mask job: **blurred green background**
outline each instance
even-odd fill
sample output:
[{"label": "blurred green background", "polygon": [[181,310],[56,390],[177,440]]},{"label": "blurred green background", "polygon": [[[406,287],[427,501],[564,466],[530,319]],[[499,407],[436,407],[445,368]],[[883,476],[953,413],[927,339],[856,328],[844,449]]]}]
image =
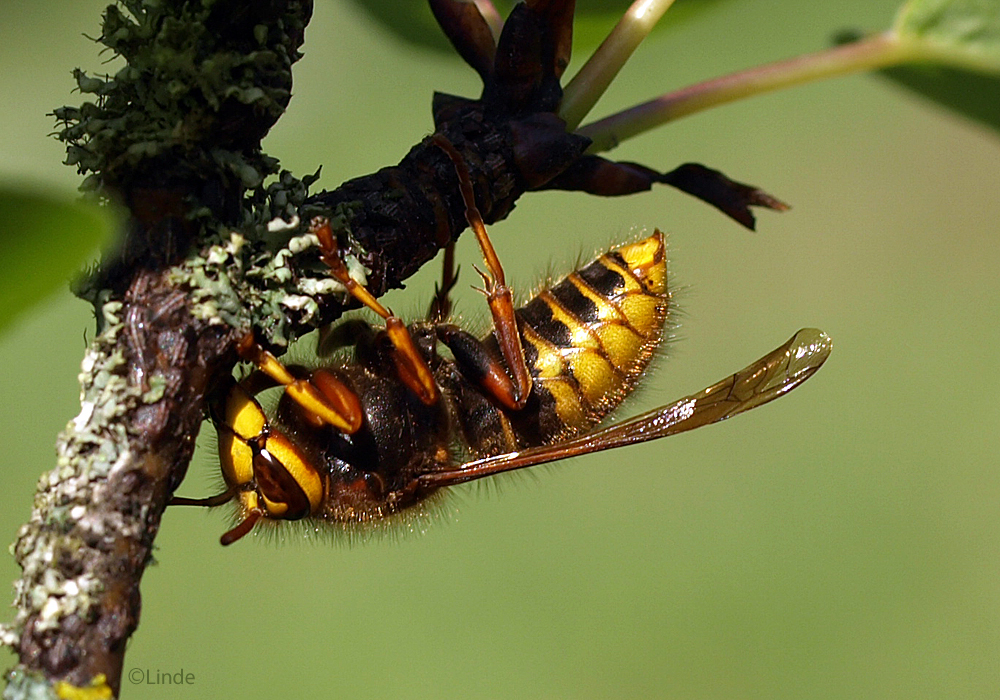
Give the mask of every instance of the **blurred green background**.
[{"label": "blurred green background", "polygon": [[[625,144],[612,155],[668,169],[693,159],[765,188],[795,206],[786,214],[761,213],[758,234],[746,233],[707,206],[666,188],[616,201],[562,193],[530,194],[491,232],[511,279],[525,288],[537,282],[548,261],[558,270],[641,227],[661,227],[670,234],[671,269],[682,312],[678,338],[627,413],[668,402],[738,370],[806,325],[823,328],[836,340],[831,361],[809,383],[776,403],[727,423],[679,437],[536,470],[533,478],[506,478],[498,488],[460,487],[429,531],[354,546],[246,541],[224,550],[217,541],[227,522],[220,511],[168,510],[153,566],[144,577],[142,621],[126,659],[126,669],[195,674],[192,686],[123,685],[125,697],[577,698],[996,698],[1000,692],[1000,331],[996,316],[1000,297],[1000,141],[990,132],[952,117],[871,76],[862,75],[770,95],[697,115]],[[322,165],[325,188],[393,162],[430,130],[431,91],[477,94],[477,76],[457,59],[401,44],[346,1],[318,1],[290,108],[264,145],[299,175]],[[636,54],[596,111],[599,116],[700,79],[822,47],[837,28],[888,26],[895,1],[736,0],[651,39]],[[0,81],[0,178],[70,191],[77,183],[45,112],[77,100],[69,72],[75,66],[101,70],[95,46],[82,35],[96,35],[102,2],[4,3]],[[10,542],[29,513],[37,476],[54,465],[54,436],[78,410],[76,373],[93,326],[89,307],[63,291],[0,338],[5,443],[1,481],[0,538]],[[387,302],[401,312],[422,312],[438,271],[429,269]],[[204,496],[218,483],[212,454],[202,450],[180,492]],[[481,319],[483,306],[466,273],[458,310]],[[0,559],[0,580],[13,581],[19,573],[10,557]],[[479,255],[468,239],[460,246],[466,272]]]}]

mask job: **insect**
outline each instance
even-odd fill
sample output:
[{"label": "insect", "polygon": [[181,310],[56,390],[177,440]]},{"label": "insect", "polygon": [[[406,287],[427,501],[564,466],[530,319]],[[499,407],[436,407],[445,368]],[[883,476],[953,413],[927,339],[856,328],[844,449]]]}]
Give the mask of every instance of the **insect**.
[{"label": "insect", "polygon": [[[820,367],[830,352],[831,340],[819,331],[805,330],[743,370],[697,393],[624,422],[593,430],[636,385],[661,341],[670,305],[663,235],[658,231],[644,240],[616,248],[543,290],[518,309],[475,202],[468,168],[455,148],[440,136],[436,143],[455,165],[468,219],[484,256],[483,288],[493,321],[493,331],[479,339],[447,321],[448,293],[455,279],[448,267],[427,319],[406,326],[348,274],[327,220],[318,217],[311,224],[330,272],[353,297],[385,320],[382,329],[357,320],[339,324],[328,339],[329,346],[354,346],[356,360],[316,369],[283,365],[248,335],[240,345],[241,355],[257,367],[244,381],[227,381],[212,408],[226,491],[205,499],[175,498],[173,504],[212,506],[235,500],[239,510],[238,523],[220,539],[229,545],[249,533],[259,521],[311,519],[339,523],[374,523],[417,507],[448,486],[570,457],[651,440],[714,423],[773,400],[800,384]],[[275,416],[268,416],[255,397],[262,389],[284,386]]]}]

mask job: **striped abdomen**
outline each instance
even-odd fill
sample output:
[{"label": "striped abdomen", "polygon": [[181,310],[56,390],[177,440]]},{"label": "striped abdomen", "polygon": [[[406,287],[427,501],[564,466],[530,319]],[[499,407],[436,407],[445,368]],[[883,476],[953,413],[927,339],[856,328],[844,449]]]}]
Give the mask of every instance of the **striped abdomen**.
[{"label": "striped abdomen", "polygon": [[[610,251],[541,292],[517,311],[526,358],[533,380],[533,392],[527,406],[521,411],[506,410],[462,391],[460,423],[475,454],[497,454],[535,445],[548,444],[593,427],[618,406],[636,384],[661,341],[670,300],[666,282],[666,262],[663,235],[658,231],[642,241]],[[493,336],[483,339],[491,349],[496,347]]]}]

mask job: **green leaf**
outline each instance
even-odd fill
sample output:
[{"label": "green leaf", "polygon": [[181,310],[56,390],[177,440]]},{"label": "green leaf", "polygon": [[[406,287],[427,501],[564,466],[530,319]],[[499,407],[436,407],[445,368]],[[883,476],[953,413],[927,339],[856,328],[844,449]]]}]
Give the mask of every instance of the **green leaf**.
[{"label": "green leaf", "polygon": [[899,84],[964,115],[1000,131],[1000,3],[995,0],[910,0],[901,7],[892,31],[914,56],[907,64],[882,71],[884,75]]},{"label": "green leaf", "polygon": [[113,230],[113,218],[108,212],[93,205],[31,191],[0,187],[0,246],[4,252],[0,259],[0,332],[7,328],[16,317],[59,288],[64,287],[80,270],[88,254],[94,253]]},{"label": "green leaf", "polygon": [[940,65],[913,65],[884,69],[880,73],[899,85],[918,93],[922,96],[1000,132],[1000,76],[991,76]]},{"label": "green leaf", "polygon": [[[453,49],[436,23],[430,11],[427,0],[352,0],[354,4],[401,40],[438,51],[454,54]],[[580,51],[590,51],[600,43],[630,4],[627,0],[577,0],[574,48]],[[662,27],[674,26],[679,22],[726,1],[722,0],[678,0],[661,23]],[[494,0],[494,4],[501,16],[506,17],[516,3],[512,0]]]},{"label": "green leaf", "polygon": [[1000,4],[994,0],[909,0],[900,9],[893,28],[898,35],[933,45],[953,56],[957,60],[966,59],[973,65],[978,64],[985,70],[1000,71]]}]

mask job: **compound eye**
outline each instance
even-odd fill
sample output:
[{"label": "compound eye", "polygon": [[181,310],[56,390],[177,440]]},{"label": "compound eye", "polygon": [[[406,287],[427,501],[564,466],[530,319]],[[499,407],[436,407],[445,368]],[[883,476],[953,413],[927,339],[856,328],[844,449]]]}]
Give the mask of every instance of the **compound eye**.
[{"label": "compound eye", "polygon": [[217,432],[219,457],[223,475],[227,484],[231,487],[236,486],[242,486],[251,482],[253,478],[253,451],[249,445],[231,432],[220,428]]},{"label": "compound eye", "polygon": [[254,450],[253,467],[257,489],[268,516],[272,518],[294,520],[308,516],[318,508],[323,499],[323,481],[317,471],[295,447],[289,440],[278,432],[268,437],[259,450]]},{"label": "compound eye", "polygon": [[242,486],[253,481],[253,451],[248,442],[262,434],[267,426],[266,416],[257,401],[239,384],[234,384],[226,395],[223,406],[224,412],[221,422],[217,416],[213,416],[217,427],[219,456],[224,477],[229,486]]},{"label": "compound eye", "polygon": [[236,383],[228,393],[225,400],[225,412],[224,421],[239,438],[246,441],[261,434],[267,425],[267,418],[260,405],[241,385]]}]

